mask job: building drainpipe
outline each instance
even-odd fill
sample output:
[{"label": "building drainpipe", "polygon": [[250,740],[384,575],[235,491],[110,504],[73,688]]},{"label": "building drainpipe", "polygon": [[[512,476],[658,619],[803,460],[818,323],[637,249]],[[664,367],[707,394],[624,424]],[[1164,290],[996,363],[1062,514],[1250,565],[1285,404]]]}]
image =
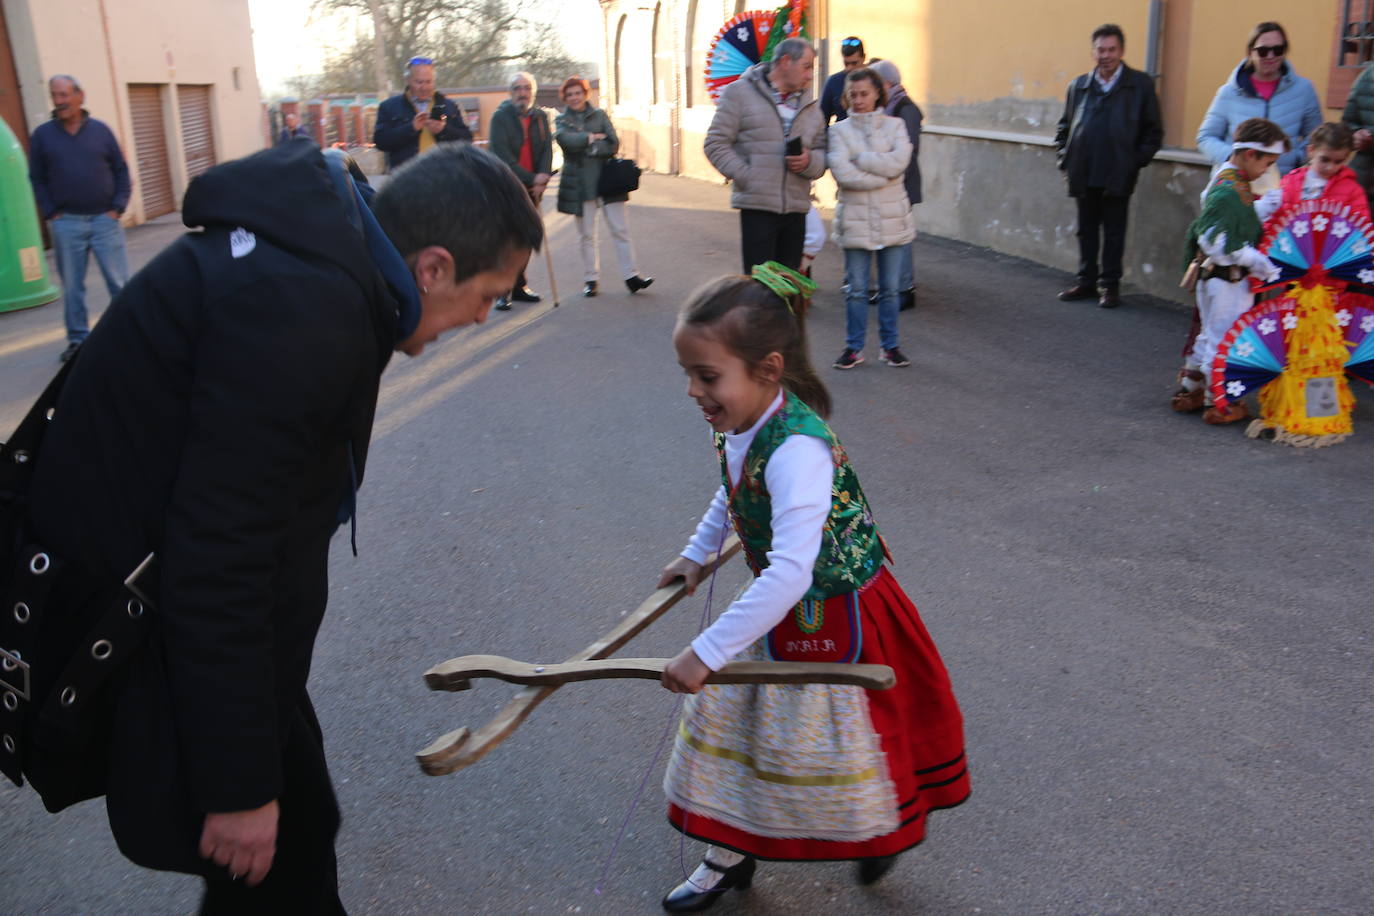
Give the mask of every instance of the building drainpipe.
[{"label": "building drainpipe", "polygon": [[[99,9],[109,72],[112,84],[111,88],[115,106],[116,116],[116,123],[119,128],[119,141],[122,149],[129,152],[132,148],[125,138],[125,129],[124,116],[122,108],[122,89],[118,81],[112,47],[105,0],[99,0]],[[135,160],[137,156],[136,149],[134,155]]]},{"label": "building drainpipe", "polygon": [[1159,69],[1160,51],[1164,29],[1165,11],[1165,0],[1151,0],[1149,7],[1148,32],[1146,50],[1145,71],[1154,78],[1159,78]]}]

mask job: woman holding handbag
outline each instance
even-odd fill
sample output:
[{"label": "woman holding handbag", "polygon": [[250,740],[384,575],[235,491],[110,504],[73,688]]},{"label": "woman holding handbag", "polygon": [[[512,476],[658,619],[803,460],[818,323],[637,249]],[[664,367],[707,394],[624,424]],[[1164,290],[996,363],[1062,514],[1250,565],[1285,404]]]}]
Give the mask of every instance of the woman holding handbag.
[{"label": "woman holding handbag", "polygon": [[626,214],[627,193],[601,195],[598,188],[603,166],[618,150],[619,142],[610,119],[604,111],[589,104],[590,85],[583,77],[571,76],[561,86],[560,95],[567,106],[556,120],[555,139],[563,151],[564,161],[557,199],[557,209],[576,218],[584,268],[584,296],[593,297],[598,292],[599,265],[596,226],[597,208],[602,210],[612,235],[625,284],[632,294],[652,285],[653,278],[640,277],[635,267]]}]

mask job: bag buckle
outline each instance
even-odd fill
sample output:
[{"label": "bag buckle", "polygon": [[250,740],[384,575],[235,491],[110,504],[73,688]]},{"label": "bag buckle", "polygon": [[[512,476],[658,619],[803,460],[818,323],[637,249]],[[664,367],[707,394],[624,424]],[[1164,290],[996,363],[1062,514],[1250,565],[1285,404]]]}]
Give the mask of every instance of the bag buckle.
[{"label": "bag buckle", "polygon": [[[27,701],[31,700],[30,666],[20,656],[0,647],[0,684],[18,698]],[[22,686],[13,682],[16,670],[22,679]]]}]

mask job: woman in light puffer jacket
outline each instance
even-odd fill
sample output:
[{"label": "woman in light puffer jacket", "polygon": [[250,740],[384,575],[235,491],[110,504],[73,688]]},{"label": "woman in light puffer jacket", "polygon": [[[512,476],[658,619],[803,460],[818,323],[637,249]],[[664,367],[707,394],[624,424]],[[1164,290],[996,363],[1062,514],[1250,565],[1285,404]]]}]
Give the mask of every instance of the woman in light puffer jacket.
[{"label": "woman in light puffer jacket", "polygon": [[882,81],[872,69],[864,68],[852,72],[846,77],[845,94],[849,117],[831,126],[828,137],[830,170],[840,190],[832,236],[845,253],[847,292],[846,348],[833,365],[838,369],[850,369],[862,363],[869,301],[869,280],[872,262],[876,257],[878,274],[878,314],[882,360],[895,368],[911,365],[898,346],[898,319],[901,261],[916,233],[903,179],[913,150],[904,121],[883,113],[887,95]]}]

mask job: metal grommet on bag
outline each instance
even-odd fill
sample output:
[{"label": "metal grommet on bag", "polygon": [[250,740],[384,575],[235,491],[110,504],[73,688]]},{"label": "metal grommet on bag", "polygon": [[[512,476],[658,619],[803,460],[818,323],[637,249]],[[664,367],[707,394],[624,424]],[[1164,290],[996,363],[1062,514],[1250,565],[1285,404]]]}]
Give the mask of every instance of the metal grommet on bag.
[{"label": "metal grommet on bag", "polygon": [[127,602],[126,609],[129,617],[136,619],[142,616],[144,612],[144,607],[142,603],[136,599],[131,599]]},{"label": "metal grommet on bag", "polygon": [[0,667],[7,671],[12,671],[19,667],[17,660],[23,660],[20,654],[17,650],[12,652],[4,653],[4,657],[0,659]]},{"label": "metal grommet on bag", "polygon": [[3,698],[4,707],[11,712],[18,708],[19,702],[19,698],[14,692],[6,691]]},{"label": "metal grommet on bag", "polygon": [[22,601],[15,604],[13,610],[13,614],[16,621],[20,624],[24,624],[30,619],[31,611],[28,605]]},{"label": "metal grommet on bag", "polygon": [[99,639],[91,646],[91,653],[92,657],[99,661],[107,660],[112,654],[113,650],[113,646],[112,642],[106,639]]},{"label": "metal grommet on bag", "polygon": [[30,571],[35,575],[41,575],[48,571],[51,565],[50,557],[45,553],[40,552],[34,555],[29,564]]},{"label": "metal grommet on bag", "polygon": [[22,450],[16,450],[13,454],[13,461],[17,464],[24,464],[28,462],[30,457],[29,452]]},{"label": "metal grommet on bag", "polygon": [[77,698],[77,693],[75,687],[71,686],[67,686],[61,691],[60,700],[61,704],[68,707],[74,704]]},{"label": "metal grommet on bag", "polygon": [[6,752],[11,754],[15,753],[16,745],[13,737],[8,734],[4,734],[2,743],[3,747]]}]

